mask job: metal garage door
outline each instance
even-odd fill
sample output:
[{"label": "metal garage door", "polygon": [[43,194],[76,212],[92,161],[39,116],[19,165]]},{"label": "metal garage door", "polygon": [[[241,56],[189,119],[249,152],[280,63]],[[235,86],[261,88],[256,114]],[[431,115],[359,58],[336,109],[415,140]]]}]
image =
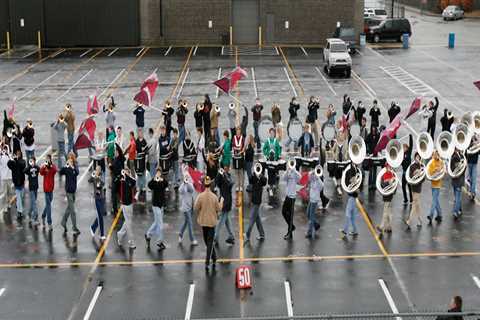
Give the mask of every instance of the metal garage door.
[{"label": "metal garage door", "polygon": [[10,0],[10,19],[12,35],[12,42],[16,45],[30,45],[37,44],[37,31],[41,31],[43,33],[42,25],[43,2],[42,0],[23,0],[19,1],[15,0]]},{"label": "metal garage door", "polygon": [[233,18],[233,42],[236,44],[258,44],[259,9],[258,0],[233,0],[232,8],[233,12],[232,16]]}]

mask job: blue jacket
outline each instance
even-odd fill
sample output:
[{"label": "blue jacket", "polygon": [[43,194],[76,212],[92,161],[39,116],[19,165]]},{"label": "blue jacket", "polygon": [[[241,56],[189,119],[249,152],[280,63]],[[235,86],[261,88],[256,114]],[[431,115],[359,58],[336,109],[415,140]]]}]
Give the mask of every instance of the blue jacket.
[{"label": "blue jacket", "polygon": [[320,194],[323,189],[324,184],[323,183],[321,179],[314,173],[310,173],[309,178],[308,186],[309,188],[309,201],[313,203],[318,203],[320,200]]},{"label": "blue jacket", "polygon": [[297,186],[297,184],[300,179],[300,174],[295,170],[287,170],[283,176],[283,181],[285,181],[287,185],[286,190],[286,196],[290,198],[296,198]]},{"label": "blue jacket", "polygon": [[74,165],[76,166],[74,168],[65,166],[60,171],[60,175],[65,175],[66,178],[65,183],[65,189],[67,193],[75,193],[77,189],[77,177],[79,173],[78,166]]}]

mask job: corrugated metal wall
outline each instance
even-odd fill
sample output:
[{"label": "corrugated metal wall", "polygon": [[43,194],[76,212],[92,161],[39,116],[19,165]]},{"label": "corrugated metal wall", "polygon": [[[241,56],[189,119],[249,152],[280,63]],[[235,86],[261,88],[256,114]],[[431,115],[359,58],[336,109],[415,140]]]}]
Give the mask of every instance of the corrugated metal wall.
[{"label": "corrugated metal wall", "polygon": [[17,45],[37,44],[37,32],[39,31],[43,32],[43,12],[44,0],[24,0],[20,1],[14,0],[10,0],[9,5],[10,29],[12,37],[11,42]]}]

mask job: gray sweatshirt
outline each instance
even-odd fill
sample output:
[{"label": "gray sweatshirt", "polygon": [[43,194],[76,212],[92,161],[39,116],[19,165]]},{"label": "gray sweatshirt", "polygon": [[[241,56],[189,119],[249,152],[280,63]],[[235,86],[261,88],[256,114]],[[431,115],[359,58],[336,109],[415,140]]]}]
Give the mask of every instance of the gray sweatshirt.
[{"label": "gray sweatshirt", "polygon": [[182,183],[179,188],[179,192],[181,197],[181,202],[180,209],[182,212],[186,212],[192,210],[193,206],[193,200],[194,188],[192,183],[188,183],[182,182]]},{"label": "gray sweatshirt", "polygon": [[107,129],[109,127],[113,127],[114,129],[116,117],[114,112],[113,111],[111,112],[106,112],[106,117],[105,117]]},{"label": "gray sweatshirt", "polygon": [[230,109],[227,114],[229,122],[229,128],[235,128],[236,126],[236,111]]},{"label": "gray sweatshirt", "polygon": [[57,136],[57,142],[65,142],[65,135],[66,123],[57,121],[54,126],[53,128],[56,130]]}]

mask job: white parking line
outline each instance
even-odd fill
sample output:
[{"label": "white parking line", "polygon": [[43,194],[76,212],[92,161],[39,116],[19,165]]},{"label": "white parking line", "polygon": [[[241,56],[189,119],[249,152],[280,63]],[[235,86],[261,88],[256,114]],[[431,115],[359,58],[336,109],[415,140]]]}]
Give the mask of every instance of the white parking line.
[{"label": "white parking line", "polygon": [[167,56],[172,48],[172,46],[169,46],[167,50],[164,55],[165,56]]},{"label": "white parking line", "polygon": [[38,52],[38,50],[35,50],[31,52],[26,54],[27,55],[22,56],[21,58],[23,59],[28,57]]},{"label": "white parking line", "polygon": [[120,49],[118,48],[116,48],[110,52],[107,56],[110,57],[116,52]]},{"label": "white parking line", "polygon": [[68,90],[63,93],[63,94],[56,98],[56,101],[58,101],[65,96],[75,87],[89,75],[93,70],[94,69],[90,69],[89,71],[76,82],[70,87],[69,86]]},{"label": "white parking line", "polygon": [[42,81],[36,86],[31,89],[15,100],[17,101],[17,102],[29,95],[41,86],[47,82],[52,78],[58,74],[61,70],[57,70],[57,71]]},{"label": "white parking line", "polygon": [[145,47],[143,47],[136,55],[136,57],[140,56],[141,54],[145,49]]},{"label": "white parking line", "polygon": [[[362,79],[358,76],[354,70],[351,70],[351,73],[353,77],[353,79],[357,81],[364,90],[370,97],[371,99],[375,99],[376,98],[376,94],[370,86]],[[382,106],[384,105],[380,102],[382,101],[378,101],[381,105]]]},{"label": "white parking line", "polygon": [[183,90],[184,85],[189,73],[189,68],[187,68],[185,75],[185,77],[184,77],[181,85],[178,92],[176,97],[177,99],[177,101],[180,96]]},{"label": "white parking line", "polygon": [[[220,79],[221,75],[222,68],[220,66],[218,72],[217,80]],[[216,86],[216,96],[217,100],[219,96],[219,88],[220,87]],[[223,45],[222,47],[222,55],[223,53]]]},{"label": "white parking line", "polygon": [[293,317],[293,308],[291,294],[291,290],[290,286],[289,281],[285,281],[284,284],[285,290],[285,294],[287,310],[288,317]]},{"label": "white parking line", "polygon": [[305,55],[306,56],[308,56],[308,54],[304,47],[302,46],[300,47],[303,52]]},{"label": "white parking line", "polygon": [[193,52],[193,56],[196,56],[197,48],[198,50],[198,46],[199,45],[195,46],[195,48]]},{"label": "white parking line", "polygon": [[66,51],[66,49],[62,49],[60,50],[50,57],[50,58],[54,58],[61,54],[62,53]]},{"label": "white parking line", "polygon": [[92,49],[88,49],[88,50],[81,54],[80,57],[81,58],[82,58],[90,52],[92,51]]},{"label": "white parking line", "polygon": [[223,57],[224,53],[224,46],[222,46],[221,49],[221,54]]},{"label": "white parking line", "polygon": [[476,276],[472,275],[472,278],[478,288],[480,289],[480,279]]},{"label": "white parking line", "polygon": [[186,308],[184,320],[190,320],[191,316],[192,309],[193,305],[194,294],[195,288],[195,284],[191,283],[193,284],[190,284],[189,291],[188,295]]},{"label": "white parking line", "polygon": [[94,307],[103,288],[102,286],[97,286],[97,287],[90,303],[84,317],[83,316],[83,320],[89,320]]},{"label": "white parking line", "polygon": [[6,290],[6,288],[1,288],[0,291],[0,297],[3,295]]},{"label": "white parking line", "polygon": [[[399,312],[395,303],[388,289],[384,280],[382,279],[378,279],[378,281],[383,291],[389,305],[391,309],[393,314],[398,314]],[[402,318],[400,317],[396,317],[396,320],[401,320]]]},{"label": "white parking line", "polygon": [[124,67],[108,85],[98,96],[99,99],[103,94],[105,94],[107,91],[123,73],[124,71],[125,73],[125,69]]},{"label": "white parking line", "polygon": [[275,46],[275,50],[277,55],[280,55],[279,51],[277,46]]},{"label": "white parking line", "polygon": [[86,169],[82,174],[79,179],[77,183],[77,186],[79,186],[85,178],[89,172],[90,169],[93,165],[93,161],[90,161],[90,162]]},{"label": "white parking line", "polygon": [[258,95],[257,87],[256,83],[255,74],[254,67],[251,68],[252,75],[253,85],[255,96],[257,99]]},{"label": "white parking line", "polygon": [[337,93],[336,92],[323,75],[321,71],[318,67],[315,67],[316,70],[321,77],[322,79],[326,84],[332,93],[336,96],[337,96]]},{"label": "white parking line", "polygon": [[283,69],[287,77],[293,92],[295,97],[297,97],[298,96],[296,91],[290,78],[287,70],[284,66]]}]

